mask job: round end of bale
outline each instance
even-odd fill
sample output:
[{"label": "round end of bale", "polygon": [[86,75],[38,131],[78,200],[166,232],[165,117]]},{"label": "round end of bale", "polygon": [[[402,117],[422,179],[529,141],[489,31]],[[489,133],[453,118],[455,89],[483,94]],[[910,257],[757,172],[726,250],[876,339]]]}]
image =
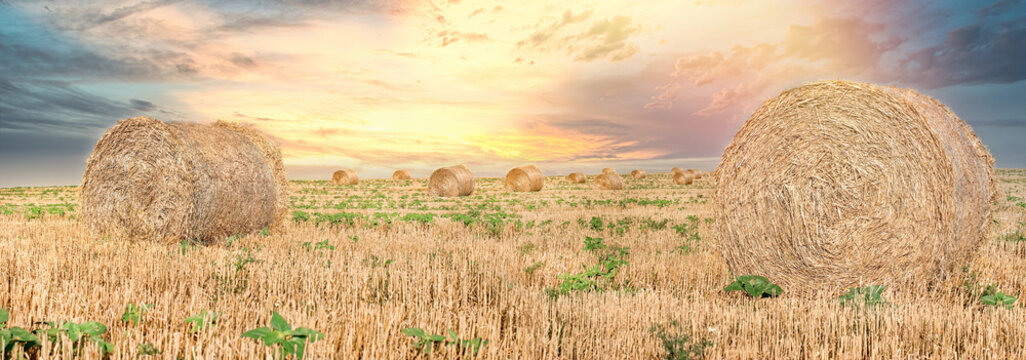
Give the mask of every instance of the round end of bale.
[{"label": "round end of bale", "polygon": [[567,178],[570,183],[576,184],[581,183],[585,183],[587,178],[585,174],[578,172],[573,173],[569,174]]},{"label": "round end of bale", "polygon": [[95,146],[87,161],[82,183],[81,197],[83,221],[93,230],[139,239],[173,242],[190,239],[207,242],[236,234],[279,228],[288,211],[288,186],[280,153],[275,145],[255,129],[219,121],[214,126],[185,123],[164,123],[148,117],[136,117],[123,120],[105,132]]},{"label": "round end of bale", "polygon": [[622,179],[619,175],[615,174],[604,173],[597,176],[594,181],[595,186],[599,189],[606,190],[621,190],[625,187]]},{"label": "round end of bale", "polygon": [[674,174],[673,179],[674,183],[680,185],[692,185],[695,179],[695,175],[691,173],[683,172],[685,173],[678,173]]},{"label": "round end of bale", "polygon": [[614,168],[608,167],[607,168],[603,168],[601,171],[602,174],[617,174]]},{"label": "round end of bale", "polygon": [[410,172],[407,170],[397,170],[393,173],[392,178],[394,180],[409,180],[412,178]]},{"label": "round end of bale", "polygon": [[447,197],[460,196],[467,196],[472,194],[474,190],[474,176],[467,166],[462,165],[451,166],[438,169],[433,172],[429,178],[428,183],[428,194],[435,196],[443,196]]},{"label": "round end of bale", "polygon": [[540,169],[533,165],[527,165],[511,169],[506,175],[505,180],[505,185],[507,189],[516,192],[533,192],[540,191],[544,185],[544,176]]},{"label": "round end of bale", "polygon": [[647,173],[643,170],[637,169],[638,170],[634,170],[631,172],[631,176],[636,179],[643,179],[647,177]]},{"label": "round end of bale", "polygon": [[673,175],[679,174],[683,174],[685,172],[683,168],[677,167],[673,167],[670,172]]},{"label": "round end of bale", "polygon": [[742,126],[726,150],[716,172],[715,213],[723,254],[734,274],[761,274],[789,289],[801,291],[838,291],[855,286],[935,283],[963,265],[985,238],[994,193],[993,158],[968,126],[939,102],[914,91],[843,81],[828,81],[803,85],[764,102]]},{"label": "round end of bale", "polygon": [[349,168],[339,170],[333,173],[332,179],[333,185],[357,185],[359,182],[358,173],[353,169],[347,169]]}]

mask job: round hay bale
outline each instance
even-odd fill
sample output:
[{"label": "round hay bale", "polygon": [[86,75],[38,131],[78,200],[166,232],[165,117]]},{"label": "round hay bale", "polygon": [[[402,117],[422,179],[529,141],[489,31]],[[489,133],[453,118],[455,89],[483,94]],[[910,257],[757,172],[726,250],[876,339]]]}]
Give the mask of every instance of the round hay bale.
[{"label": "round hay bale", "polygon": [[357,185],[359,182],[358,174],[355,170],[346,168],[334,172],[332,177],[332,181],[334,185]]},{"label": "round hay bale", "polygon": [[647,177],[647,173],[643,170],[637,169],[631,172],[631,176],[636,179],[643,179]]},{"label": "round hay bale", "polygon": [[429,195],[450,197],[455,196],[467,196],[473,193],[475,185],[474,176],[467,166],[459,165],[446,167],[435,170],[431,175],[428,182],[428,191]]},{"label": "round hay bale", "polygon": [[394,180],[408,180],[412,179],[410,172],[408,170],[404,170],[400,169],[395,171],[392,176],[393,181]]},{"label": "round hay bale", "polygon": [[677,175],[675,174],[681,173],[681,174],[685,172],[684,169],[683,169],[679,167],[673,167],[670,172],[673,175]]},{"label": "round hay bale", "polygon": [[544,185],[544,176],[540,169],[533,165],[527,165],[513,168],[506,174],[505,181],[506,188],[515,192],[533,192],[540,191]]},{"label": "round hay bale", "polygon": [[702,174],[700,170],[692,168],[688,169],[685,172],[693,175],[695,180],[700,179],[702,178]]},{"label": "round hay bale", "polygon": [[578,172],[573,173],[569,174],[567,178],[570,183],[576,184],[581,183],[585,183],[587,178],[585,174]]},{"label": "round hay bale", "polygon": [[680,185],[689,185],[693,183],[695,179],[695,175],[691,173],[683,172],[685,173],[678,173],[674,174],[673,179],[674,183]]},{"label": "round hay bale", "polygon": [[622,190],[624,187],[624,183],[622,179],[618,174],[612,173],[603,173],[595,177],[594,183],[597,188],[604,190]]},{"label": "round hay bale", "polygon": [[87,161],[81,188],[81,215],[84,222],[92,229],[100,232],[121,235],[134,239],[148,239],[164,242],[176,242],[186,239],[208,242],[236,234],[254,232],[265,228],[276,229],[281,226],[289,208],[289,191],[280,152],[274,144],[254,129],[219,121],[213,125],[182,123],[166,123],[147,117],[136,117],[123,120],[105,132],[95,146]]},{"label": "round hay bale", "polygon": [[985,236],[995,192],[992,156],[968,126],[942,104],[915,91],[842,81],[828,81],[803,85],[764,102],[742,126],[723,155],[716,177],[715,214],[724,256],[734,274],[759,274],[777,282],[790,291],[838,291],[858,285],[934,283],[967,262]]},{"label": "round hay bale", "polygon": [[614,168],[608,167],[607,168],[603,168],[601,172],[603,174],[617,174]]}]

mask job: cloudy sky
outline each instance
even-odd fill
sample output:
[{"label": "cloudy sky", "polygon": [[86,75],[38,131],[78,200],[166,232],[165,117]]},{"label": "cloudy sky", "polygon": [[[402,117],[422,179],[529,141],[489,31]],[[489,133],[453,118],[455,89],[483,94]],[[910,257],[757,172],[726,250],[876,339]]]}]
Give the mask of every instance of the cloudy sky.
[{"label": "cloudy sky", "polygon": [[0,186],[79,184],[87,155],[104,130],[126,117],[144,115],[167,121],[211,122],[218,119],[248,123],[272,135],[282,148],[290,178],[327,178],[337,167],[356,167],[364,178],[386,177],[396,168],[406,168],[423,177],[436,167],[466,162],[479,175],[500,175],[511,165],[534,162],[553,175],[573,170],[593,171],[609,165],[663,171],[674,165],[712,169],[739,126],[762,100],[806,81],[844,79],[915,88],[941,100],[972,125],[1003,167],[1026,167],[1026,3],[1017,0],[892,2],[884,1],[559,1],[537,0],[499,1],[448,0],[424,1],[211,0],[207,1],[0,1]]}]

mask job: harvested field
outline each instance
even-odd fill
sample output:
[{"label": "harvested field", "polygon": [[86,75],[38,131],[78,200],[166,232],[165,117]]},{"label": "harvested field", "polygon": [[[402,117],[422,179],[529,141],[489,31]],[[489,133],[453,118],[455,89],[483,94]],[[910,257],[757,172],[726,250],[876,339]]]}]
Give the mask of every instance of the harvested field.
[{"label": "harvested field", "polygon": [[[548,177],[542,192],[509,193],[502,178],[478,178],[471,197],[439,197],[428,195],[426,178],[404,182],[363,178],[358,185],[337,188],[328,181],[292,181],[289,220],[282,230],[221,239],[204,246],[94,237],[79,220],[79,187],[0,188],[0,276],[0,307],[11,311],[8,326],[34,328],[40,320],[97,321],[109,327],[103,338],[116,347],[111,359],[136,359],[146,343],[163,352],[155,358],[237,359],[271,357],[272,349],[240,334],[267,325],[274,310],[291,324],[321,331],[326,337],[306,347],[307,359],[383,358],[582,359],[666,358],[667,352],[653,327],[662,327],[668,340],[683,339],[704,349],[705,359],[827,358],[1010,359],[1026,357],[1026,312],[1020,300],[1008,309],[985,305],[978,299],[990,284],[1012,296],[1026,295],[1026,169],[1000,169],[997,173],[998,199],[985,243],[972,258],[964,259],[965,270],[934,289],[919,285],[887,289],[883,294],[890,304],[871,307],[842,306],[835,292],[802,297],[787,287],[779,297],[756,299],[722,289],[731,281],[713,220],[712,175],[686,186],[674,185],[670,173],[650,173],[646,179],[623,178],[625,191],[595,191],[592,183],[572,184],[560,177]],[[401,330],[412,326],[446,336],[451,329],[461,338],[488,340],[477,356],[452,345],[426,357]],[[562,286],[567,279],[599,264],[612,264],[615,270],[606,276],[577,277],[595,282],[591,287]],[[204,311],[221,313],[214,325],[193,334],[184,319]],[[121,320],[127,304],[153,304],[135,326]],[[49,349],[41,358],[72,359],[71,348]],[[100,359],[97,346],[87,343],[78,359]]]}]

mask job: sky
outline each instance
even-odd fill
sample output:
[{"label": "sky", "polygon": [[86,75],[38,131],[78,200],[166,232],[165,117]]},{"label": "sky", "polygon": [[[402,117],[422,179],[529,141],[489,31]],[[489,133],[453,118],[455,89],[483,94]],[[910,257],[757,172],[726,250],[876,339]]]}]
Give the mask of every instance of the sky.
[{"label": "sky", "polygon": [[160,120],[210,123],[219,119],[249,124],[271,136],[281,148],[290,179],[327,179],[336,168],[355,168],[363,178],[388,178],[395,169],[410,169],[415,177],[426,177],[434,168],[464,163],[479,176],[502,176],[510,167],[533,162],[551,176],[576,171],[595,172],[604,167],[665,171],[674,165],[712,170],[740,125],[764,99],[809,81],[841,79],[912,88],[939,99],[970,124],[995,156],[999,167],[1026,167],[1026,3],[1019,0],[957,1],[776,1],[738,0],[558,1],[384,0],[34,1],[0,0],[0,186],[79,185],[87,156],[103,132],[124,117],[149,116]]}]

